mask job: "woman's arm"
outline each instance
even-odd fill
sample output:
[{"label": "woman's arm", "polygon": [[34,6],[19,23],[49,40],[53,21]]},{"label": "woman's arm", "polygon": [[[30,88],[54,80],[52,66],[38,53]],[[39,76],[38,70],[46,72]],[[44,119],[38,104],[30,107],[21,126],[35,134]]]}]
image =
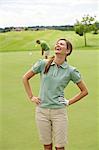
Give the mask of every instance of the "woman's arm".
[{"label": "woman's arm", "polygon": [[26,92],[28,96],[31,101],[37,103],[35,104],[39,104],[40,103],[40,99],[37,97],[33,96],[32,90],[30,86],[29,79],[30,79],[36,74],[32,71],[30,70],[24,74],[23,78],[23,82]]},{"label": "woman's arm", "polygon": [[88,91],[86,86],[84,82],[83,81],[79,81],[81,82],[77,83],[78,88],[80,89],[80,93],[79,93],[73,97],[74,98],[69,99],[69,105],[70,105],[78,101],[87,95],[88,95]]}]

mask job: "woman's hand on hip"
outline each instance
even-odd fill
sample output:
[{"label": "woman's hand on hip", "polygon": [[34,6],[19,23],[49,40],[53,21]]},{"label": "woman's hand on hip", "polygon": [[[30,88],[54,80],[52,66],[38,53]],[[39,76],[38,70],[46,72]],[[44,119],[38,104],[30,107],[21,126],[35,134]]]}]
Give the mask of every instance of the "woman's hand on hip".
[{"label": "woman's hand on hip", "polygon": [[38,106],[41,102],[41,101],[39,97],[33,96],[32,95],[31,101],[37,104]]}]

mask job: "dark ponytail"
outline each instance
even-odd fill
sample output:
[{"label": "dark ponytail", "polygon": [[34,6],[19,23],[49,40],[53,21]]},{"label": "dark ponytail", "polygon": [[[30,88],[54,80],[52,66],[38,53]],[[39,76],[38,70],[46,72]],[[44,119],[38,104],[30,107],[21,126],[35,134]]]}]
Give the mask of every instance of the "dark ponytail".
[{"label": "dark ponytail", "polygon": [[67,56],[71,54],[72,50],[72,44],[68,41],[66,41],[68,51],[69,49],[70,51],[67,55]]},{"label": "dark ponytail", "polygon": [[45,67],[44,74],[47,74],[49,70],[50,66],[53,61],[55,57],[56,56],[52,56],[47,63]]}]

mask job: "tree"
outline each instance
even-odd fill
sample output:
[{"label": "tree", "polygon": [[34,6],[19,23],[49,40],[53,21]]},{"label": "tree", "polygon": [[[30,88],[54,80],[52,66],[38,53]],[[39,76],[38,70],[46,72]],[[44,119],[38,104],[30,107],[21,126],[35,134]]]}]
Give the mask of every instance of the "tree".
[{"label": "tree", "polygon": [[80,21],[77,20],[75,26],[74,24],[74,29],[77,35],[78,33],[80,36],[84,36],[84,40],[85,46],[87,46],[86,33],[92,31],[97,31],[97,27],[95,21],[95,17],[97,16],[92,17],[88,15],[85,16],[81,18],[83,19]]},{"label": "tree", "polygon": [[99,28],[99,22],[96,21],[93,27],[94,28],[93,33],[94,34],[98,34]]}]

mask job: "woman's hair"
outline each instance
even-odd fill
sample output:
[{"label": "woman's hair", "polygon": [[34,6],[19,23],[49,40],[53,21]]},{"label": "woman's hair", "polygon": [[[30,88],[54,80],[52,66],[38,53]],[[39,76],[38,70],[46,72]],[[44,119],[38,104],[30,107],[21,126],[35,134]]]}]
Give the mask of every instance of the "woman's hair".
[{"label": "woman's hair", "polygon": [[47,63],[45,67],[44,74],[48,73],[50,66],[53,61],[55,57],[56,56],[52,56]]},{"label": "woman's hair", "polygon": [[[49,70],[50,66],[53,61],[55,57],[56,56],[52,56],[47,63],[45,67],[44,74],[47,74]],[[67,55],[67,56],[71,54],[72,50],[72,45],[68,40],[64,39],[60,39],[57,41],[64,40],[66,43],[68,51],[69,49],[70,51]],[[65,60],[66,62],[66,59]]]}]

